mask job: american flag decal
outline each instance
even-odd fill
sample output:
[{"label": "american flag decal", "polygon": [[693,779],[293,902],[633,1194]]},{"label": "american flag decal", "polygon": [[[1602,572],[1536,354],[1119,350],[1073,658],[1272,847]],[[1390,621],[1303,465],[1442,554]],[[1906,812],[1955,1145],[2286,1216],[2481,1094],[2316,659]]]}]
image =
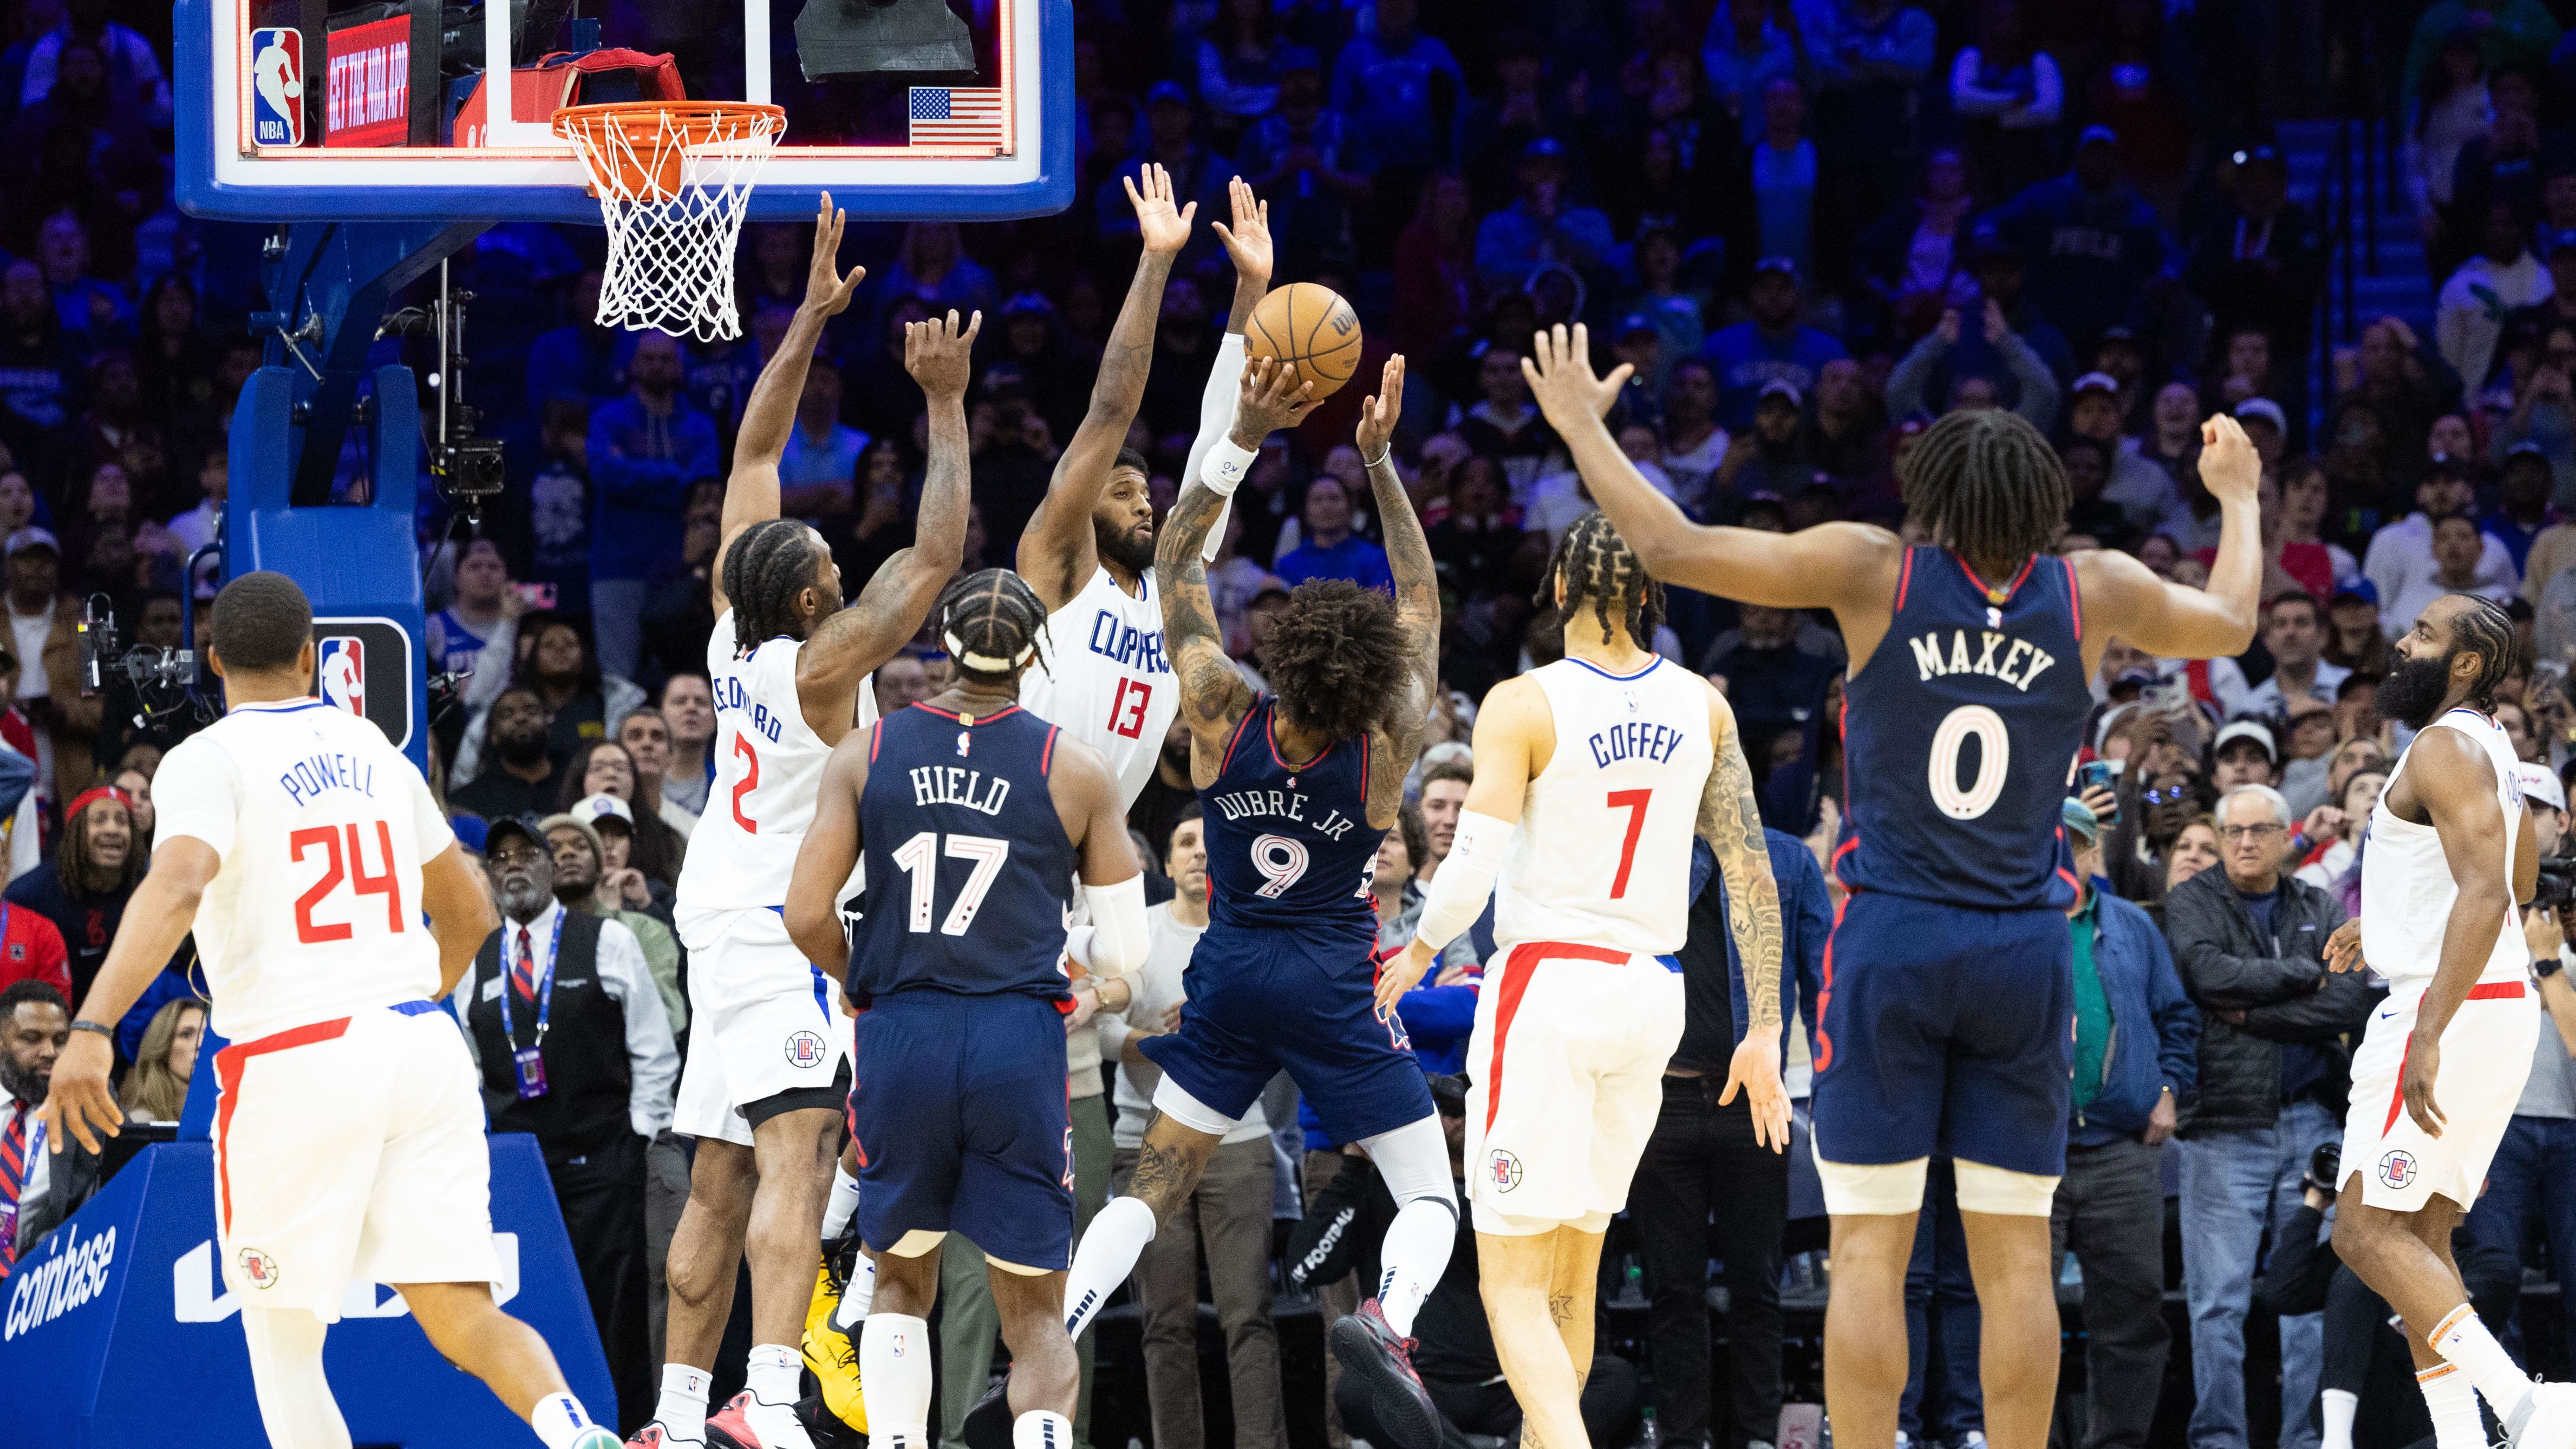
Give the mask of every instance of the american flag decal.
[{"label": "american flag decal", "polygon": [[999,88],[911,87],[909,93],[909,144],[919,146],[1002,145],[1004,92]]}]

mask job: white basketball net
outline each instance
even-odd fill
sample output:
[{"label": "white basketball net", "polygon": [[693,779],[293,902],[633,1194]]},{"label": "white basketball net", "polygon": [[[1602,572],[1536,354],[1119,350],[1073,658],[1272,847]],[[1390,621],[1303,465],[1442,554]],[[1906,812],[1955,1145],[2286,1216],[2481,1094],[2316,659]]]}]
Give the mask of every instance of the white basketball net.
[{"label": "white basketball net", "polygon": [[599,200],[609,241],[596,321],[630,329],[650,327],[705,342],[742,335],[734,295],[735,251],[753,184],[784,129],[784,112],[774,107],[690,104],[655,107],[580,107],[556,113],[553,128],[574,143]]}]

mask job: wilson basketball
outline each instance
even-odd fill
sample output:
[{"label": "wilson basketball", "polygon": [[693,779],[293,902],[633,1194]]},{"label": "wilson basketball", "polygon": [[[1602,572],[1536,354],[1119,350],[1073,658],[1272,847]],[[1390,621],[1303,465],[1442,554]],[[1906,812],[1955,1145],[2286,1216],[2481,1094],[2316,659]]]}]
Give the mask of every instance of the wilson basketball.
[{"label": "wilson basketball", "polygon": [[1311,384],[1316,402],[1330,396],[1350,380],[1360,361],[1363,337],[1355,313],[1346,300],[1328,288],[1312,283],[1294,283],[1267,293],[1248,321],[1246,335],[1247,357],[1283,360],[1296,367],[1302,380]]}]

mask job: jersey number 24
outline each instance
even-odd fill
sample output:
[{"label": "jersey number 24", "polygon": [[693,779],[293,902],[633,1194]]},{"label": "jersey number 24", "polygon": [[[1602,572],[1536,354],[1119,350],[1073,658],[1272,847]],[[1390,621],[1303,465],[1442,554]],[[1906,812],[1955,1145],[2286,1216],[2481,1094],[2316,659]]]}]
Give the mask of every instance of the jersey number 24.
[{"label": "jersey number 24", "polygon": [[318,851],[325,861],[322,876],[296,899],[295,910],[297,939],[307,945],[351,940],[355,929],[349,921],[317,921],[315,913],[347,882],[354,896],[377,895],[384,897],[388,933],[400,934],[406,926],[389,825],[382,820],[371,822],[383,868],[380,874],[367,873],[360,824],[325,825],[296,830],[289,835],[290,855],[298,863]]}]

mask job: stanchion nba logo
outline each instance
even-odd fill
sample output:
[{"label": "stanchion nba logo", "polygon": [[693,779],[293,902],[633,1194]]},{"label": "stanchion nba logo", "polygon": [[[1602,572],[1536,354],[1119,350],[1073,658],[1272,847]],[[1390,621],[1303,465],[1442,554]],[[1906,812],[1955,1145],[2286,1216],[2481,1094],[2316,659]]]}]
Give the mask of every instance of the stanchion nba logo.
[{"label": "stanchion nba logo", "polygon": [[280,1269],[273,1257],[254,1247],[244,1247],[237,1256],[237,1263],[242,1279],[255,1289],[265,1290],[274,1287],[280,1279]]},{"label": "stanchion nba logo", "polygon": [[809,1068],[820,1065],[825,1057],[827,1049],[823,1037],[809,1030],[800,1030],[791,1035],[785,1043],[785,1057],[791,1065],[802,1068]]},{"label": "stanchion nba logo", "polygon": [[253,141],[260,146],[300,147],[304,138],[303,75],[303,35],[293,28],[262,28],[251,31]]},{"label": "stanchion nba logo", "polygon": [[2379,1162],[2379,1177],[2383,1184],[2392,1189],[2405,1189],[2416,1179],[2417,1165],[2411,1154],[2401,1149],[2388,1152]]},{"label": "stanchion nba logo", "polygon": [[1523,1167],[1515,1155],[1503,1150],[1496,1150],[1489,1156],[1488,1171],[1493,1187],[1499,1192],[1509,1192],[1521,1183],[1523,1176]]},{"label": "stanchion nba logo", "polygon": [[366,717],[366,678],[364,641],[354,636],[336,635],[319,638],[317,656],[318,692],[324,702],[361,718]]}]

